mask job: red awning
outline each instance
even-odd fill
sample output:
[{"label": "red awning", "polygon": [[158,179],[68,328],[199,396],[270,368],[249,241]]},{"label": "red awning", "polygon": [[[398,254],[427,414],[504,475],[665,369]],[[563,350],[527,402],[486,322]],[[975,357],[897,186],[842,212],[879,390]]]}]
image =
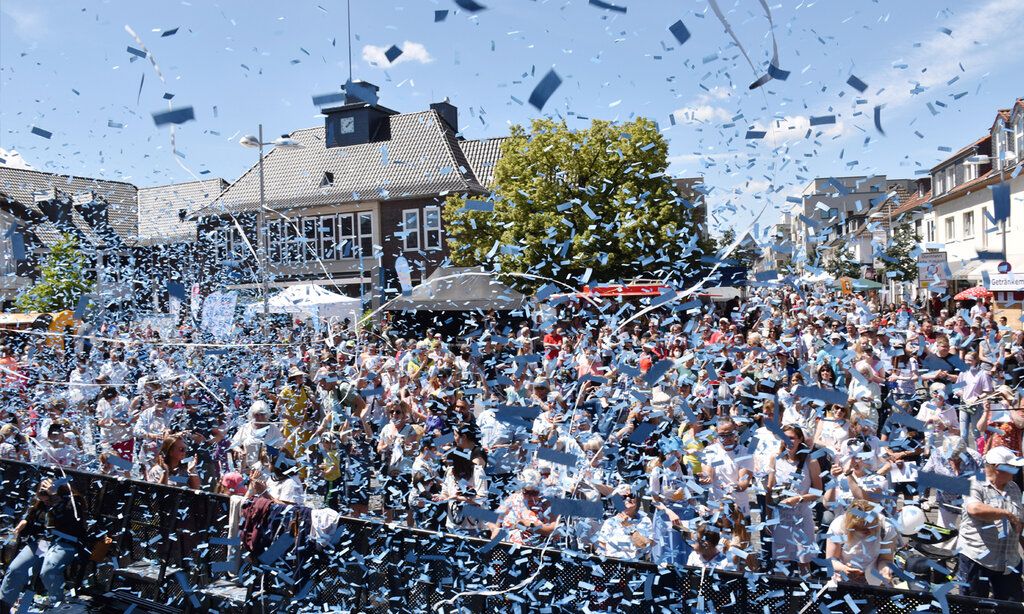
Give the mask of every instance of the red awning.
[{"label": "red awning", "polygon": [[632,285],[584,286],[583,290],[577,294],[581,296],[616,297],[658,296],[671,287],[663,284],[638,284]]}]

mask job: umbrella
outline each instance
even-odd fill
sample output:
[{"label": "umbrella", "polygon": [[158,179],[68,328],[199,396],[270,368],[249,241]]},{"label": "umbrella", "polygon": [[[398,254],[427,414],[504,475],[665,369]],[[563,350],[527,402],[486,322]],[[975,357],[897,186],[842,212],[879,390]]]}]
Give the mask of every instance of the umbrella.
[{"label": "umbrella", "polygon": [[993,294],[991,291],[982,286],[977,286],[962,291],[954,296],[954,300],[974,300],[991,298]]},{"label": "umbrella", "polygon": [[[884,286],[876,281],[860,278],[851,280],[852,287],[857,290],[875,290],[880,289]],[[840,280],[836,280],[829,283],[835,287],[840,287]]]},{"label": "umbrella", "polygon": [[875,290],[883,288],[883,284],[867,279],[861,278],[852,280],[852,285],[854,289],[863,290]]}]

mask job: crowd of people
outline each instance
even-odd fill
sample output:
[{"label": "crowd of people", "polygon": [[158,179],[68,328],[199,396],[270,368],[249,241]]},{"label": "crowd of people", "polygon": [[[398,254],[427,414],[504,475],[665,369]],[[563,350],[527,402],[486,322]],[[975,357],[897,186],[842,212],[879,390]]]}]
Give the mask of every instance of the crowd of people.
[{"label": "crowd of people", "polygon": [[[954,310],[880,305],[870,296],[755,289],[747,299],[674,312],[671,303],[645,314],[575,302],[550,310],[529,311],[510,326],[492,322],[456,341],[429,330],[405,339],[385,330],[356,333],[337,323],[322,334],[299,322],[245,330],[228,344],[209,343],[187,326],[162,337],[149,328],[107,325],[89,335],[57,343],[46,334],[29,334],[0,348],[3,424],[0,428],[0,457],[79,469],[364,516],[422,528],[666,564],[822,578],[886,586],[913,579],[915,557],[927,559],[913,544],[923,540],[950,553],[938,561],[965,595],[1022,601],[1022,472],[1024,336],[1018,323],[995,318],[984,302]],[[8,604],[21,592],[29,567],[63,559],[66,543],[57,538],[46,552],[25,549],[7,570],[0,597]],[[38,512],[67,499],[51,482],[41,489],[29,526],[68,515]],[[46,587],[56,595],[61,589],[51,572]]]}]

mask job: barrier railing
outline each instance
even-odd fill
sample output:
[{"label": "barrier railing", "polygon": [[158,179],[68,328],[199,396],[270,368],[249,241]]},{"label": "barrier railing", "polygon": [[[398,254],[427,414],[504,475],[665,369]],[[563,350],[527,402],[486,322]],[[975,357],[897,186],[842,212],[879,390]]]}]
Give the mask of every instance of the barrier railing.
[{"label": "barrier railing", "polygon": [[[669,567],[556,550],[541,551],[506,543],[400,527],[359,519],[343,517],[330,547],[315,547],[286,538],[286,548],[251,561],[247,556],[234,574],[229,551],[236,543],[227,538],[229,499],[225,496],[75,471],[65,471],[90,522],[88,549],[108,537],[111,542],[106,557],[83,555],[68,569],[69,583],[79,591],[95,596],[130,593],[177,611],[322,611],[332,607],[361,612],[491,611],[604,612],[770,612],[774,614],[946,611],[952,614],[975,612],[1024,612],[1023,605],[949,595],[945,586],[928,593],[842,584],[824,591],[816,580]],[[18,521],[42,477],[63,477],[57,468],[0,460],[0,530],[8,530]]]}]

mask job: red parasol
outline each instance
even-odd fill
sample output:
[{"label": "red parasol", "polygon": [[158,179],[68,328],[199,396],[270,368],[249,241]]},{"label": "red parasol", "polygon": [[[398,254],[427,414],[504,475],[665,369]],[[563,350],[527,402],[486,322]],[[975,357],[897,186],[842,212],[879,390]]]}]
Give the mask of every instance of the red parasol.
[{"label": "red parasol", "polygon": [[954,300],[975,300],[993,298],[993,293],[982,286],[977,286],[962,291],[954,296]]}]

